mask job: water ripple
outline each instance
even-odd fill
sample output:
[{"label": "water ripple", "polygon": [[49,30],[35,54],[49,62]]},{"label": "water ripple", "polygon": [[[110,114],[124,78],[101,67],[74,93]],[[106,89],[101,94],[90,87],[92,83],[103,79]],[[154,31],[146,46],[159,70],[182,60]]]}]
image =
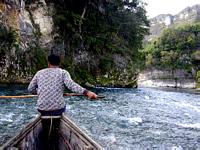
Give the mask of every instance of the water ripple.
[{"label": "water ripple", "polygon": [[[148,150],[146,149],[169,150],[196,149],[200,149],[200,145],[198,144],[200,141],[200,95],[172,90],[170,91],[146,88],[130,89],[97,88],[96,91],[99,95],[105,95],[107,98],[96,101],[89,101],[83,97],[65,97],[66,105],[66,113],[89,135],[97,141],[107,150],[130,150],[135,149]],[[38,114],[35,107],[36,101],[35,99],[10,99],[2,100],[1,98],[0,105],[0,145],[4,143],[18,132]],[[24,87],[20,87],[0,87],[0,95],[19,94],[27,91]]]}]

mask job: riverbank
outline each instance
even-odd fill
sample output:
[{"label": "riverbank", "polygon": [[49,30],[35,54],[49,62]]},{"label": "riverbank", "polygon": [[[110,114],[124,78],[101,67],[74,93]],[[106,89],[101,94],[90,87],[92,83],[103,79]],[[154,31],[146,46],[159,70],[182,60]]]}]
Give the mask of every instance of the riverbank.
[{"label": "riverbank", "polygon": [[193,79],[148,79],[144,80],[139,80],[138,82],[138,86],[143,87],[165,87],[176,88],[191,89],[195,89],[196,87],[196,81]]},{"label": "riverbank", "polygon": [[[95,88],[93,87],[98,87],[121,88],[137,88],[137,82],[136,77],[133,77],[129,79],[130,78],[128,77],[132,75],[124,75],[124,79],[120,76],[121,77],[114,76],[108,77],[102,76],[95,78],[90,78],[92,77],[85,78],[85,80],[78,79],[76,80],[73,79],[74,81],[84,87]],[[33,76],[30,76],[25,78],[7,79],[2,79],[0,80],[0,84],[10,85],[20,84],[25,85],[29,84]]]},{"label": "riverbank", "polygon": [[183,70],[172,71],[170,70],[151,70],[147,71],[141,72],[138,78],[138,82],[137,82],[139,87],[168,87],[173,88],[190,89],[196,89],[197,85],[197,82],[193,75],[188,73]]},{"label": "riverbank", "polygon": [[140,86],[138,87],[139,89],[142,88],[152,89],[159,90],[169,92],[174,92],[185,93],[192,94],[196,94],[200,95],[200,90],[199,90],[192,88],[181,88],[167,87],[150,87]]}]

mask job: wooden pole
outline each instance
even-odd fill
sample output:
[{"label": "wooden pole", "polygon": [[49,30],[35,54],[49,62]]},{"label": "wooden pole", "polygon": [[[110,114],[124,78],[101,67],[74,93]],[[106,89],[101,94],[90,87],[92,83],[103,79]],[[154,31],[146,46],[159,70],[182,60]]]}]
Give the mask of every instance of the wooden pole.
[{"label": "wooden pole", "polygon": [[[16,96],[0,96],[0,99],[6,99],[17,98],[15,99],[19,98],[17,99],[26,98],[30,98],[37,97],[37,95],[20,95]],[[84,94],[72,93],[64,93],[63,96],[84,96]],[[99,99],[100,98],[105,98],[105,96],[98,96],[97,98]]]},{"label": "wooden pole", "polygon": [[0,96],[1,99],[5,99],[14,98],[28,98],[37,97],[37,95],[21,95],[17,96]]}]

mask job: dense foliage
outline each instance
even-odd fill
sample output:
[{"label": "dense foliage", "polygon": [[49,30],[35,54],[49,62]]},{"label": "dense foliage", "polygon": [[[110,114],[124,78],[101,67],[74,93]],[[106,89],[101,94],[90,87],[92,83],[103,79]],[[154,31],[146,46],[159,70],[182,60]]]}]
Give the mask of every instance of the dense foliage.
[{"label": "dense foliage", "polygon": [[12,28],[7,27],[2,24],[0,24],[0,54],[4,55],[2,54],[4,54],[6,50],[8,50],[12,48],[13,44],[15,44],[16,40],[16,32],[11,29]]},{"label": "dense foliage", "polygon": [[197,70],[196,71],[200,69],[200,23],[192,23],[190,24],[185,24],[179,25],[166,29],[159,38],[155,39],[147,44],[145,47],[144,51],[143,51],[146,57],[146,63],[147,67],[152,67],[160,69],[164,68],[174,70],[179,69],[183,69],[187,71],[188,72],[192,72],[193,70]]},{"label": "dense foliage", "polygon": [[[2,58],[0,58],[0,67],[5,70],[0,78],[4,79],[8,81],[12,78],[17,77],[21,78],[33,75],[36,71],[46,67],[46,58],[49,53],[57,53],[61,55],[62,63],[61,67],[67,69],[76,81],[83,84],[87,82],[93,83],[97,85],[121,85],[136,86],[136,79],[140,62],[140,54],[138,50],[142,47],[142,41],[144,37],[148,32],[149,23],[146,16],[143,2],[139,0],[76,0],[29,0],[25,0],[20,3],[17,0],[11,1],[0,2],[0,11],[5,12],[0,14],[6,21],[0,21],[11,29],[4,28],[0,25],[0,44],[1,45],[0,52]],[[49,32],[42,32],[43,22],[48,17],[53,19],[53,24],[50,19],[47,22]],[[9,6],[10,9],[5,9]]]},{"label": "dense foliage", "polygon": [[200,89],[200,71],[198,71],[197,74],[196,79],[197,77],[197,87],[199,91]]},{"label": "dense foliage", "polygon": [[[144,8],[144,4],[137,0],[128,1],[128,0],[86,0],[75,0],[71,1],[65,0],[67,1],[56,1],[56,12],[54,16],[55,32],[58,32],[60,34],[54,39],[58,42],[62,42],[65,53],[68,58],[64,60],[66,60],[64,66],[71,70],[75,72],[82,70],[86,75],[86,71],[95,76],[99,74],[103,74],[111,72],[116,69],[116,68],[113,56],[114,54],[118,54],[124,58],[128,62],[124,69],[128,66],[135,71],[137,68],[135,67],[138,59],[138,51],[142,45],[142,41],[144,37],[148,32],[148,27],[149,25],[146,16],[146,12]],[[73,63],[73,57],[69,57],[83,51],[87,51],[95,60],[89,60],[87,65],[84,64],[80,67],[75,65],[71,66]],[[132,65],[131,67],[128,65]]]}]

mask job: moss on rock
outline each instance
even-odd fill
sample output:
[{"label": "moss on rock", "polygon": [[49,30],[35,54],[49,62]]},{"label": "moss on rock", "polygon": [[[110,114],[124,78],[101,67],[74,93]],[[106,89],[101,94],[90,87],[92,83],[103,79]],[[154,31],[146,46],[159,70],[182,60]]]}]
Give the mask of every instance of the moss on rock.
[{"label": "moss on rock", "polygon": [[200,70],[198,71],[197,72],[197,77],[196,75],[197,79],[197,90],[199,90],[200,92]]}]

